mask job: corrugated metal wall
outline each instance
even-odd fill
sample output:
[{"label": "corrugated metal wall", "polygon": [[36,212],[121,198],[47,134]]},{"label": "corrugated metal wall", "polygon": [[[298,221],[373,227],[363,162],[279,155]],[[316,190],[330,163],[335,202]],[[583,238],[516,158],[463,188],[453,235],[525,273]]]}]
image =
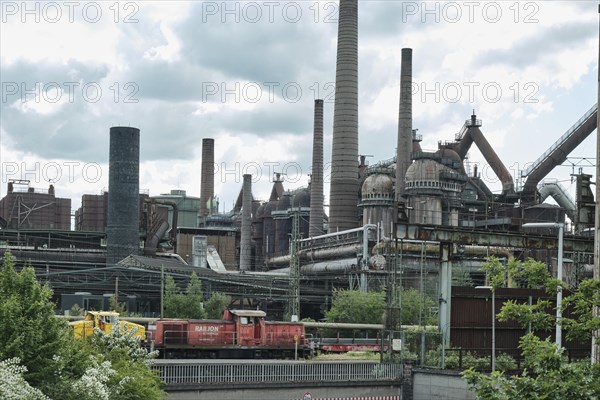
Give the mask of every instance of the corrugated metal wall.
[{"label": "corrugated metal wall", "polygon": [[[469,287],[452,287],[451,331],[450,346],[475,351],[489,355],[491,351],[492,333],[492,322],[491,291]],[[496,319],[496,349],[497,353],[519,354],[518,347],[520,337],[526,333],[526,329],[522,329],[516,322],[501,322]],[[510,299],[515,300],[520,303],[527,303],[531,295],[533,304],[539,299],[550,299],[554,305],[555,296],[549,295],[542,290],[530,289],[498,288],[495,294],[495,311],[497,315],[500,311],[504,302]],[[567,342],[563,331],[563,345],[573,356],[578,357],[590,352],[590,343],[577,343]],[[555,330],[547,332],[536,332],[540,338],[555,337]],[[565,297],[569,292],[563,292]],[[548,311],[554,313],[554,309]]]}]

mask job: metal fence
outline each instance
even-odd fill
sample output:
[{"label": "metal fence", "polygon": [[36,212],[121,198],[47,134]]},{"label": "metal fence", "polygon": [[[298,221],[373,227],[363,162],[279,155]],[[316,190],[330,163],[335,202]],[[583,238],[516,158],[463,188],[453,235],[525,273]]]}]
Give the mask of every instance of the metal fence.
[{"label": "metal fence", "polygon": [[158,362],[152,367],[159,371],[160,378],[168,385],[213,385],[237,383],[255,384],[266,383],[271,384],[297,382],[307,383],[314,382],[380,381],[396,381],[402,377],[402,365],[394,363],[358,362],[333,363],[311,362],[289,362],[275,363],[260,361],[250,363],[242,362],[228,362],[208,363],[202,360],[191,362]]},{"label": "metal fence", "polygon": [[397,331],[389,332],[389,338],[392,342],[390,348],[393,352],[387,354],[384,359],[394,362],[403,363],[410,363],[421,367],[442,368],[444,355],[442,343],[442,336],[439,332],[406,330],[404,331]]}]

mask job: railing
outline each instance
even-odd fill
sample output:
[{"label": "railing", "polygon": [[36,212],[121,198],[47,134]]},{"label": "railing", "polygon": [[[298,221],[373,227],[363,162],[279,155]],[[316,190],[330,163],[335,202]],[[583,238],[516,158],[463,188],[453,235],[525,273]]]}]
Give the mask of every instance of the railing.
[{"label": "railing", "polygon": [[201,360],[189,362],[176,362],[168,360],[160,360],[152,367],[159,372],[160,378],[168,385],[198,385],[241,384],[272,384],[296,382],[305,383],[314,382],[385,381],[398,381],[402,376],[402,364],[387,364],[371,362],[319,363],[293,362],[280,362],[272,363],[263,361],[255,363],[231,362],[207,362],[207,360]]}]

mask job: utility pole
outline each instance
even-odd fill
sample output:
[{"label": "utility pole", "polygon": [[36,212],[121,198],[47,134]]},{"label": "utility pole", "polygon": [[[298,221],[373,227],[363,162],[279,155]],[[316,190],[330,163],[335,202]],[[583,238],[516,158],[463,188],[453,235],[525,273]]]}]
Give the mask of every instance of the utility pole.
[{"label": "utility pole", "polygon": [[161,264],[161,284],[160,303],[160,318],[162,319],[164,315],[163,316],[164,312],[164,265]]},{"label": "utility pole", "polygon": [[118,309],[119,307],[119,293],[118,295],[119,288],[118,290],[119,283],[119,279],[117,276],[115,279],[115,286],[114,305],[115,309]]},{"label": "utility pole", "polygon": [[[596,157],[596,182],[595,205],[595,219],[594,262],[593,279],[600,280],[600,184],[599,180],[600,174],[600,119],[597,107],[597,113],[596,117],[597,121],[597,133],[596,144],[597,148]],[[591,363],[600,363],[600,345],[597,340],[600,340],[600,329],[593,332],[592,336]],[[599,18],[599,33],[598,62],[598,75],[597,98],[599,104],[600,102],[600,17]],[[600,309],[597,305],[593,310],[593,316],[600,319]],[[598,12],[600,16],[600,2],[598,5]]]}]

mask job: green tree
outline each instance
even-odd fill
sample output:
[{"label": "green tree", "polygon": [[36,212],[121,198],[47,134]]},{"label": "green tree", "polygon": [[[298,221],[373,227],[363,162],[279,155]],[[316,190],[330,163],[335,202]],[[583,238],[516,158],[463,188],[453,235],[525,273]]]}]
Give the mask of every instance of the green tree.
[{"label": "green tree", "polygon": [[71,334],[65,321],[55,317],[51,300],[52,291],[46,286],[41,286],[37,281],[32,267],[26,267],[16,273],[13,256],[6,252],[0,274],[0,322],[0,361],[0,375],[0,398],[74,400],[121,399],[163,399],[165,394],[160,390],[160,381],[147,362],[148,353],[139,346],[139,341],[132,342],[131,338],[117,338],[112,336],[120,334],[118,328],[104,339],[114,341],[102,346],[89,340],[76,340]]},{"label": "green tree", "polygon": [[470,369],[464,372],[463,376],[469,385],[474,388],[479,399],[505,400],[520,399],[528,400],[539,399],[555,400],[572,399],[600,399],[600,365],[596,364],[584,363],[561,363],[561,351],[557,351],[556,345],[548,340],[541,340],[531,332],[521,338],[520,345],[527,367],[521,375],[509,377],[498,371],[487,374],[480,373]]},{"label": "green tree", "polygon": [[[383,316],[385,305],[385,294],[383,291],[375,292],[363,292],[355,290],[334,289],[333,293],[332,306],[325,314],[327,322],[352,323],[375,324],[381,324],[383,320]],[[358,331],[349,332],[347,331],[343,333],[355,335]],[[329,335],[334,332],[328,332]]]},{"label": "green tree", "polygon": [[508,276],[516,287],[519,287],[535,289],[543,289],[551,276],[545,263],[536,260],[532,258],[528,258],[524,263],[514,259],[509,260],[507,268]]},{"label": "green tree", "polygon": [[179,318],[202,319],[206,318],[206,312],[203,306],[203,296],[201,287],[201,283],[195,272],[193,272],[188,283],[185,293],[182,293],[176,285],[172,276],[168,275],[165,280],[164,309],[164,313],[165,317],[174,318]]},{"label": "green tree", "polygon": [[118,302],[116,296],[113,294],[109,299],[109,309],[118,313],[122,316],[126,315],[126,306],[125,302]]},{"label": "green tree", "polygon": [[494,290],[499,287],[505,287],[507,269],[497,257],[491,256],[487,262],[482,263],[481,271],[486,272],[486,277],[489,284]]},{"label": "green tree", "polygon": [[[561,321],[561,325],[566,332],[566,338],[569,340],[575,340],[588,341],[592,336],[592,332],[600,329],[600,318],[593,315],[593,311],[594,307],[600,307],[600,280],[594,279],[586,279],[581,282],[576,292],[564,299],[562,304],[563,310]],[[565,310],[570,307],[571,309],[571,317],[565,317]]]},{"label": "green tree", "polygon": [[435,301],[424,293],[420,293],[417,289],[412,288],[403,289],[401,293],[401,320],[403,325],[433,325],[437,324],[437,318],[431,311],[436,305]]},{"label": "green tree", "polygon": [[85,310],[82,309],[78,304],[74,304],[69,311],[69,315],[72,316],[83,316]]},{"label": "green tree", "polygon": [[228,296],[218,292],[214,292],[211,296],[205,303],[205,307],[207,314],[207,318],[212,319],[222,319],[224,310],[228,307],[229,301]]},{"label": "green tree", "polygon": [[470,287],[474,286],[470,273],[468,268],[461,264],[453,266],[452,273],[452,286],[468,286]]},{"label": "green tree", "polygon": [[56,359],[72,357],[68,328],[65,321],[55,317],[53,304],[51,302],[52,291],[49,287],[40,285],[36,279],[34,270],[30,265],[17,272],[14,267],[14,258],[10,252],[6,252],[0,274],[0,330],[0,359],[19,358],[21,363],[27,370],[24,374],[25,379],[34,387],[40,388],[46,394],[46,388],[58,385],[59,378],[54,374],[56,367]]}]

